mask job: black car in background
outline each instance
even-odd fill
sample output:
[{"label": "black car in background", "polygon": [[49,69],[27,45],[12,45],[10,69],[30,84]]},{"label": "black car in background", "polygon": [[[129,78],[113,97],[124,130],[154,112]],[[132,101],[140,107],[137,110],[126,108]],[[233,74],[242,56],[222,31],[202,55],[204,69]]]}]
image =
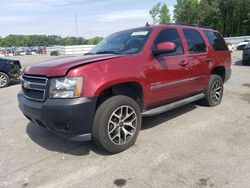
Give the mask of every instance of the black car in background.
[{"label": "black car in background", "polygon": [[247,44],[243,51],[242,58],[242,64],[245,65],[250,65],[250,43],[248,43],[248,46]]},{"label": "black car in background", "polygon": [[4,58],[0,58],[0,88],[8,86],[10,81],[13,80],[15,80],[19,78],[21,74],[21,65],[19,61],[17,60]]}]

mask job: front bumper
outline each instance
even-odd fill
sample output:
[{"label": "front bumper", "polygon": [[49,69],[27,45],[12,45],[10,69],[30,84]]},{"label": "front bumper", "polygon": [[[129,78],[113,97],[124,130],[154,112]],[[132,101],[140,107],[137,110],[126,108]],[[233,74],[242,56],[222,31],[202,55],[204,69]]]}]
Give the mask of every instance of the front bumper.
[{"label": "front bumper", "polygon": [[34,123],[39,126],[44,127],[56,134],[67,139],[75,141],[84,141],[91,140],[91,135],[96,103],[96,97],[87,98],[65,99],[48,99],[44,102],[38,102],[25,98],[21,91],[18,95],[19,107],[25,116]]}]

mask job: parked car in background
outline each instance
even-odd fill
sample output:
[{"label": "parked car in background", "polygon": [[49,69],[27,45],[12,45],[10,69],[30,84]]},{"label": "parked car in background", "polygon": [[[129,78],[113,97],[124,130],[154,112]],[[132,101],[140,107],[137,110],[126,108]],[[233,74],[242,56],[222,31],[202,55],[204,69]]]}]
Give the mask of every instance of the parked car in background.
[{"label": "parked car in background", "polygon": [[32,52],[30,48],[26,48],[25,50],[25,54],[28,55],[32,55]]},{"label": "parked car in background", "polygon": [[50,54],[50,56],[59,56],[60,54],[60,52],[58,51],[51,51]]},{"label": "parked car in background", "polygon": [[237,44],[239,45],[236,46],[237,50],[245,50],[243,49],[247,46],[245,45],[249,45],[248,44],[250,41],[250,40],[245,40],[243,41]]},{"label": "parked car in background", "polygon": [[112,153],[117,153],[125,150],[134,144],[141,128],[141,117],[155,115],[198,100],[204,105],[215,106],[221,103],[223,95],[223,85],[230,78],[231,70],[231,54],[221,34],[217,31],[207,28],[178,25],[157,25],[132,29],[115,33],[104,39],[90,51],[87,55],[74,57],[59,58],[39,64],[35,64],[25,69],[22,76],[22,90],[18,95],[19,107],[27,118],[37,125],[45,128],[65,138],[77,141],[92,140],[100,147]]},{"label": "parked car in background", "polygon": [[46,47],[44,46],[40,46],[39,49],[39,54],[46,54]]},{"label": "parked car in background", "polygon": [[17,48],[16,53],[15,55],[18,56],[22,56],[26,55],[26,49],[23,47],[19,47],[21,48]]},{"label": "parked car in background", "polygon": [[4,57],[3,50],[3,48],[0,48],[0,57]]},{"label": "parked car in background", "polygon": [[17,60],[4,58],[0,58],[0,88],[8,86],[10,81],[13,80],[15,80],[19,78],[21,74],[21,65],[19,61]]},{"label": "parked car in background", "polygon": [[242,56],[242,64],[245,65],[250,65],[250,43],[244,48]]},{"label": "parked car in background", "polygon": [[235,44],[234,46],[233,44],[228,42],[227,45],[230,52],[232,52],[236,50]]}]

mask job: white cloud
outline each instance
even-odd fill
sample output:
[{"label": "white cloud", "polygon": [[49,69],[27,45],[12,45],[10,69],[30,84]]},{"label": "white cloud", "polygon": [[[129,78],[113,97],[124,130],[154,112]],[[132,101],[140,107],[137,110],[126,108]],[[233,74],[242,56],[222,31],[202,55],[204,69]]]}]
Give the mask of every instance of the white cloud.
[{"label": "white cloud", "polygon": [[110,12],[99,16],[99,21],[108,22],[113,22],[121,20],[129,20],[133,19],[140,20],[144,20],[149,18],[149,15],[148,10],[140,9],[136,9],[132,10],[116,11],[114,11]]},{"label": "white cloud", "polygon": [[0,22],[7,22],[5,23],[10,22],[14,22],[17,23],[15,22],[26,21],[29,19],[30,19],[30,17],[24,16],[19,16],[11,15],[9,16],[1,16],[0,18]]}]

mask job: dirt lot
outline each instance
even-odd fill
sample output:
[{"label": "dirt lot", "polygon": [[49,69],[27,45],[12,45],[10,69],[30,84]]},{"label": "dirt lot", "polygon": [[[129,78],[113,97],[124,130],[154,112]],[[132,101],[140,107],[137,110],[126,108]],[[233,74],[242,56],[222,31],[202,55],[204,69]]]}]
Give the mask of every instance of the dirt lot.
[{"label": "dirt lot", "polygon": [[[142,130],[135,145],[125,152],[115,155],[109,155],[95,147],[91,142],[83,143],[76,143],[68,141],[56,136],[49,132],[30,123],[21,113],[17,106],[16,94],[20,88],[19,82],[15,82],[9,87],[0,90],[0,103],[1,107],[0,116],[0,187],[84,187],[88,188],[111,187],[133,187],[137,188],[158,187],[168,188],[173,187],[243,187],[250,187],[250,71],[250,67],[242,66],[240,61],[242,52],[233,52],[234,65],[232,66],[233,72],[231,79],[225,85],[225,92],[223,101],[220,106],[212,108],[203,107],[191,104],[157,116],[143,119]],[[51,57],[45,56],[36,56],[34,57],[20,57],[24,65],[35,63]]]}]

